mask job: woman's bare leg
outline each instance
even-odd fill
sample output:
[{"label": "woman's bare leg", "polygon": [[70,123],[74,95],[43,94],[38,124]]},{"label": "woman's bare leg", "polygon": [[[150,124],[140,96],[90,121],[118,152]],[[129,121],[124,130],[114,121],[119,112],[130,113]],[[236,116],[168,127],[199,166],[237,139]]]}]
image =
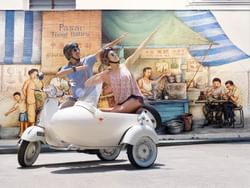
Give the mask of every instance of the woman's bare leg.
[{"label": "woman's bare leg", "polygon": [[130,98],[130,99],[126,101],[126,102],[121,105],[118,105],[114,107],[113,108],[111,111],[112,112],[129,113],[131,113],[135,111],[141,106],[141,102],[137,99],[133,98]]}]

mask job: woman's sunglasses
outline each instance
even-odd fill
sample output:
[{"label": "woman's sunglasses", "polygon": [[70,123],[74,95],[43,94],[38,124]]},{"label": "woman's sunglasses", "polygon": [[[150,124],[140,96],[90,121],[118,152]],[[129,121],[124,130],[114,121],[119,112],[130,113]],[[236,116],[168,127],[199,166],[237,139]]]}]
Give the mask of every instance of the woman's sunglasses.
[{"label": "woman's sunglasses", "polygon": [[116,55],[116,53],[114,52],[110,52],[109,55],[113,57],[117,56]]}]

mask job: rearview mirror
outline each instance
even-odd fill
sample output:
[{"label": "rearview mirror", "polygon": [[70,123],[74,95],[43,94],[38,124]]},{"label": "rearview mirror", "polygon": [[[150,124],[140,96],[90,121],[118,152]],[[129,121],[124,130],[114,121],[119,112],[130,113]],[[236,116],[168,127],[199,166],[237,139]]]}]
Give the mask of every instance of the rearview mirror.
[{"label": "rearview mirror", "polygon": [[39,80],[43,80],[44,76],[43,72],[38,72],[37,77]]}]

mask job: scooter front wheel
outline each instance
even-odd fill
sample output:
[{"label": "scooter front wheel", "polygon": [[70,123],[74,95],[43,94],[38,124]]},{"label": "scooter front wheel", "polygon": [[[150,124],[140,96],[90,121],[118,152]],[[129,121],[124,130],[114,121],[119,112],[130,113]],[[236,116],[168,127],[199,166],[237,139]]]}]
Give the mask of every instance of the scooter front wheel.
[{"label": "scooter front wheel", "polygon": [[33,164],[36,160],[37,159],[41,149],[41,145],[40,141],[35,142],[31,142],[24,140],[22,140],[18,151],[18,163],[23,167],[28,167],[33,165]]},{"label": "scooter front wheel", "polygon": [[136,145],[128,145],[127,148],[127,153],[129,160],[134,167],[137,168],[147,168],[153,165],[154,161],[156,160],[157,154],[157,147],[153,140],[148,137],[142,137],[134,144]]},{"label": "scooter front wheel", "polygon": [[105,161],[110,161],[114,160],[119,156],[121,149],[118,147],[116,148],[100,149],[97,154],[97,156],[100,160]]}]

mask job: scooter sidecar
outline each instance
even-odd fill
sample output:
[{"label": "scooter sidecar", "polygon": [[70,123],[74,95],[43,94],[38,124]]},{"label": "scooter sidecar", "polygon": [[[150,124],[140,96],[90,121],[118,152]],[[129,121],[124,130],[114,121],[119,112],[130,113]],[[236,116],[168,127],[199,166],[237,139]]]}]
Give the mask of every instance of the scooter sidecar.
[{"label": "scooter sidecar", "polygon": [[[157,155],[157,149],[156,145],[158,142],[158,137],[154,130],[151,120],[145,113],[141,114],[113,113],[107,112],[103,112],[83,101],[79,101],[72,107],[59,110],[54,114],[51,120],[51,130],[57,134],[57,135],[63,142],[70,143],[70,147],[79,150],[98,150],[98,157],[105,160],[114,160],[119,154],[120,149],[125,146],[127,146],[128,154],[130,160],[133,165],[139,168],[143,168],[151,166],[155,160]],[[112,148],[114,154],[112,154]]]}]

